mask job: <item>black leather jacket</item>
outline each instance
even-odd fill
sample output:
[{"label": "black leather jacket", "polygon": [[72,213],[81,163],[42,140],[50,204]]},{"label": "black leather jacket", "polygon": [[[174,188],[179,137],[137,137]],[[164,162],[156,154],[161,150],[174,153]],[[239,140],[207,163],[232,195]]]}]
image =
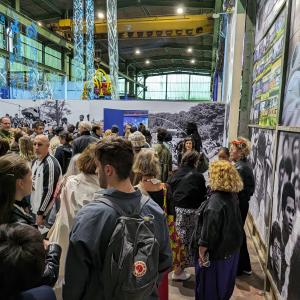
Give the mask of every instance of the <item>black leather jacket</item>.
[{"label": "black leather jacket", "polygon": [[54,243],[49,245],[46,257],[46,266],[43,274],[42,279],[41,285],[47,285],[52,287],[54,286],[56,282],[58,277],[60,260],[61,254],[61,247],[57,244]]},{"label": "black leather jacket", "polygon": [[247,159],[243,159],[236,162],[235,165],[241,177],[244,184],[244,187],[242,191],[238,193],[239,200],[241,201],[245,201],[249,202],[250,199],[254,192],[255,188],[255,182],[253,173],[252,168],[250,164]]},{"label": "black leather jacket", "polygon": [[100,140],[91,136],[90,132],[83,132],[80,137],[76,138],[73,142],[72,146],[73,150],[73,156],[79,153],[82,153],[89,144],[94,143],[96,143]]},{"label": "black leather jacket", "polygon": [[195,236],[192,238],[197,242],[193,245],[197,247],[203,246],[208,248],[209,255],[211,260],[223,259],[233,254],[241,248],[243,237],[243,227],[239,207],[238,197],[235,193],[216,191],[214,191],[209,199],[202,204],[199,211]]}]

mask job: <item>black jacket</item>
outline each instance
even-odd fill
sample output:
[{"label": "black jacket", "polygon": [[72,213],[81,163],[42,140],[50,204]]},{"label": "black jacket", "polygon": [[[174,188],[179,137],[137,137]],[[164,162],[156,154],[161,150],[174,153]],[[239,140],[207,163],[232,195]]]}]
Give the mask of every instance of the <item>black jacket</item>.
[{"label": "black jacket", "polygon": [[65,144],[58,147],[55,152],[55,157],[58,161],[60,165],[62,170],[62,174],[65,174],[67,171],[70,161],[72,157],[73,149],[72,151],[72,146],[69,144]]},{"label": "black jacket", "polygon": [[206,189],[204,176],[195,169],[187,166],[186,167],[182,167],[178,169],[178,170],[168,183],[170,185],[173,197],[174,205],[176,207],[192,209],[197,209],[206,198],[207,191]]},{"label": "black jacket", "polygon": [[195,247],[203,246],[208,248],[210,259],[214,260],[223,259],[233,254],[240,249],[243,239],[243,227],[239,207],[238,198],[236,194],[234,193],[216,191],[211,194],[210,199],[203,203],[199,212],[196,229],[196,232],[194,238],[196,240]]},{"label": "black jacket", "polygon": [[243,159],[236,162],[235,165],[242,179],[244,186],[243,190],[237,194],[241,203],[241,201],[245,201],[249,202],[250,199],[254,192],[255,188],[255,182],[253,173],[252,168],[250,164],[247,159]]},{"label": "black jacket", "polygon": [[[46,264],[44,272],[41,279],[40,285],[47,285],[53,287],[58,279],[59,267],[61,252],[61,247],[57,244],[50,244],[47,251],[46,256]],[[15,204],[12,211],[10,219],[10,223],[18,223],[27,224],[36,227],[35,225],[34,218],[29,214],[28,214],[22,210],[21,206]],[[19,204],[23,202],[18,203],[17,201],[15,202]]]},{"label": "black jacket", "polygon": [[96,143],[100,140],[95,138],[90,135],[90,132],[83,132],[80,137],[76,138],[73,142],[72,146],[73,150],[73,156],[79,153],[82,153],[89,144],[94,143]]}]

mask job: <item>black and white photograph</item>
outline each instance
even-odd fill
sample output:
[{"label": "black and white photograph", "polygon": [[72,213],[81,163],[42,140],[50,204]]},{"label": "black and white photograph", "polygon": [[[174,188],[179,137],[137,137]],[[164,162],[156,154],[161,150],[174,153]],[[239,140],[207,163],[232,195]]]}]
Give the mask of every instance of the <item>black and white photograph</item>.
[{"label": "black and white photograph", "polygon": [[273,169],[274,143],[274,131],[256,128],[252,128],[251,140],[252,148],[250,156],[250,160],[253,168],[256,189],[251,199],[249,209],[261,238],[265,245],[267,244],[268,227],[269,221],[270,205],[272,201],[272,188],[273,184],[272,177]]},{"label": "black and white photograph", "polygon": [[3,116],[7,114],[10,116],[15,127],[22,125],[31,127],[35,121],[40,120],[45,123],[45,131],[52,127],[58,126],[62,126],[66,128],[71,124],[76,125],[80,120],[89,121],[93,123],[100,124],[104,123],[104,108],[127,110],[145,110],[149,112],[149,124],[148,128],[153,137],[153,142],[156,142],[156,134],[157,128],[161,127],[167,129],[172,138],[169,143],[172,150],[174,164],[177,164],[178,154],[178,146],[185,136],[189,135],[187,127],[188,123],[193,124],[194,128],[194,133],[200,136],[202,145],[202,149],[209,159],[214,157],[223,143],[225,106],[224,104],[214,103],[199,103],[183,101],[170,101],[166,102],[158,101],[90,101],[70,100],[66,101],[62,100],[40,100],[36,101],[30,100],[0,100],[1,105],[0,112]]},{"label": "black and white photograph", "polygon": [[295,133],[281,132],[279,141],[275,181],[273,195],[272,219],[269,243],[269,249],[268,268],[277,287],[279,293],[283,299],[295,300],[299,299],[300,291],[299,279],[300,273],[300,222],[299,218],[300,214],[300,203],[299,199],[300,193],[300,158],[299,154],[300,146],[300,135]]}]

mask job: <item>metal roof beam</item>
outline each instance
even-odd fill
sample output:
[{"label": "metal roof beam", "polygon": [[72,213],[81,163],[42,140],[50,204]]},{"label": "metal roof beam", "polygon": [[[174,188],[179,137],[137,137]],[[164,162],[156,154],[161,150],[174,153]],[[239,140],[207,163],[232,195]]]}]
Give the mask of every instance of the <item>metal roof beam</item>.
[{"label": "metal roof beam", "polygon": [[[213,33],[213,26],[214,22],[211,15],[203,15],[170,16],[158,17],[137,18],[125,19],[118,19],[118,29],[119,39],[151,39],[155,38],[160,39],[164,37],[169,38],[176,37],[180,38],[185,37],[202,36]],[[95,36],[98,38],[106,39],[107,35],[107,20],[95,20]],[[62,19],[52,25],[55,30],[67,33],[72,33],[72,19]]]},{"label": "metal roof beam", "polygon": [[188,43],[185,45],[177,44],[173,44],[159,45],[155,46],[152,44],[144,45],[139,47],[134,45],[131,47],[126,47],[126,48],[121,46],[121,50],[123,54],[129,54],[134,52],[133,50],[134,48],[138,48],[142,51],[150,51],[152,52],[159,49],[168,49],[166,48],[173,49],[181,49],[179,50],[187,49],[190,45],[193,49],[193,51],[212,51],[212,46],[210,45],[202,45],[196,44],[198,45],[188,44]]},{"label": "metal roof beam", "polygon": [[185,7],[196,8],[214,8],[214,1],[192,1],[188,0],[176,1],[153,0],[138,0],[134,1],[130,0],[118,0],[118,8],[123,8],[135,6],[139,5],[152,6],[169,6],[173,7],[177,5],[184,5]]},{"label": "metal roof beam", "polygon": [[144,70],[139,72],[138,75],[146,76],[157,75],[165,74],[184,73],[182,72],[188,73],[199,74],[203,75],[210,76],[210,70],[206,69],[193,68],[181,67],[180,66],[176,68],[159,68]]},{"label": "metal roof beam", "polygon": [[[211,64],[211,60],[204,60],[203,57],[199,57],[191,56],[190,57],[184,56],[153,56],[151,59],[152,62],[162,61],[166,60],[171,61],[171,60],[178,61],[190,61],[191,59],[195,59],[196,61],[196,63],[207,63]],[[139,59],[126,60],[130,63],[143,63],[145,60],[145,58],[137,58]]]},{"label": "metal roof beam", "polygon": [[45,4],[49,8],[57,13],[61,16],[63,15],[62,11],[60,11],[54,3],[50,0],[32,0],[33,2],[41,7],[40,5],[41,3]]},{"label": "metal roof beam", "polygon": [[[61,37],[56,34],[55,34],[46,28],[42,26],[37,26],[38,34],[39,34],[45,39],[52,42],[57,45],[70,50],[73,49],[73,45]],[[15,10],[9,6],[5,5],[4,4],[0,2],[0,9],[1,13],[5,15],[11,19],[14,19],[16,15],[17,16],[20,23],[26,26],[27,26],[31,25],[32,21],[31,19],[21,13],[19,13]]]}]

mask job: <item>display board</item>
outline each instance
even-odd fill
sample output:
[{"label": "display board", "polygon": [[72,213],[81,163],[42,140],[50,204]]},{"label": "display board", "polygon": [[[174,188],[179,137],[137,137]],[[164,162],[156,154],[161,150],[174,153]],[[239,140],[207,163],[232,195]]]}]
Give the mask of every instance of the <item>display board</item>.
[{"label": "display board", "polygon": [[[281,72],[283,61],[284,41],[286,10],[283,10],[274,22],[265,35],[258,43],[255,48],[254,57],[253,79],[252,90],[252,106],[250,119],[252,124],[263,126],[277,126],[277,119],[278,107],[280,100],[280,94],[281,80],[282,76]],[[261,31],[255,33],[260,36]]]},{"label": "display board", "polygon": [[251,162],[255,179],[255,192],[250,201],[249,210],[255,221],[256,226],[263,243],[267,246],[267,241],[269,221],[270,206],[272,202],[272,195],[273,179],[272,181],[274,151],[275,147],[274,131],[255,128],[251,128],[251,139],[252,149],[250,157]]},{"label": "display board", "polygon": [[300,16],[300,1],[294,0],[292,2],[291,25],[289,47],[289,53],[286,85],[282,116],[282,125],[286,126],[290,126],[299,127],[300,125],[300,84]]},{"label": "display board", "polygon": [[269,242],[269,248],[268,269],[272,277],[283,300],[288,299],[290,300],[299,299],[300,291],[299,277],[300,275],[300,243],[299,239],[300,231],[300,214],[299,210],[300,206],[300,157],[299,153],[300,149],[300,133],[295,133],[281,132],[279,140],[275,180],[274,185],[272,215],[272,219]]},{"label": "display board", "polygon": [[257,17],[256,28],[255,41],[255,45],[258,45],[269,29],[271,25],[282,8],[286,1],[287,0],[260,0],[256,2],[258,3]]}]

